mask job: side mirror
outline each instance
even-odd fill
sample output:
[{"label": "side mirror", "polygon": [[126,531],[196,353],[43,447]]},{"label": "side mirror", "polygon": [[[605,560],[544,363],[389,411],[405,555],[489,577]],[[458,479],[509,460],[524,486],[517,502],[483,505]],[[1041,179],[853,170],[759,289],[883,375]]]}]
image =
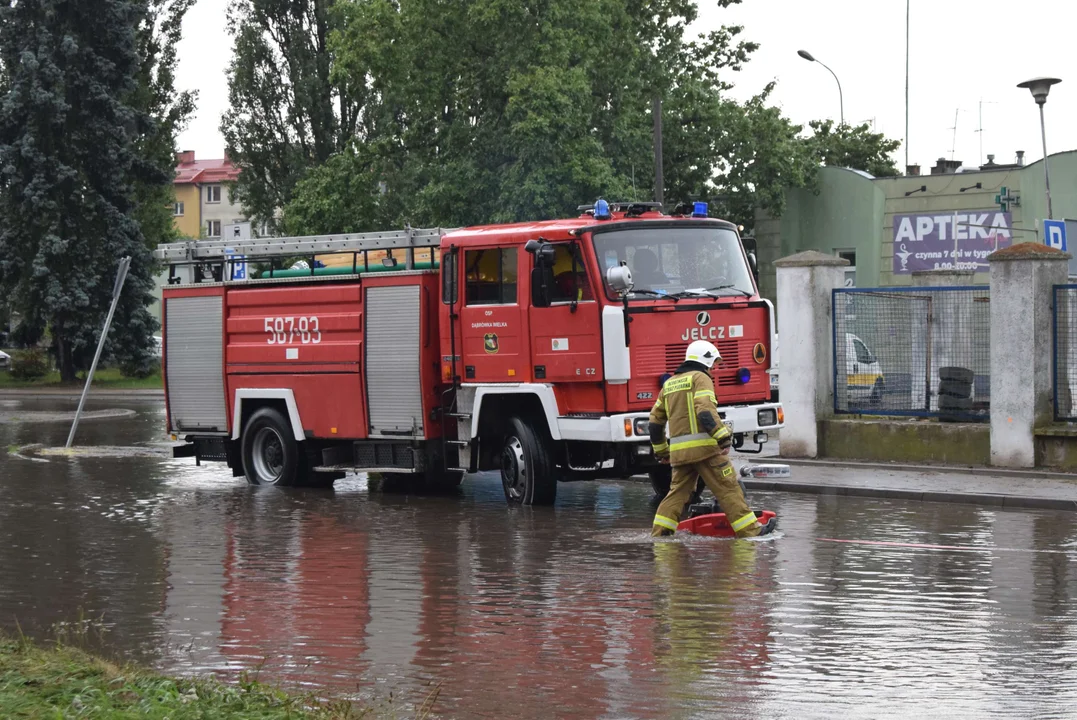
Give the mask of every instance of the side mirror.
[{"label": "side mirror", "polygon": [[541,308],[549,307],[551,303],[550,299],[551,289],[554,283],[553,270],[550,265],[536,262],[536,266],[531,270],[531,301],[532,307]]},{"label": "side mirror", "polygon": [[607,282],[613,291],[619,293],[624,293],[629,291],[633,286],[631,271],[626,265],[618,265],[607,270],[606,277]]},{"label": "side mirror", "polygon": [[527,241],[524,247],[525,251],[535,256],[536,265],[540,263],[545,263],[552,264],[555,253],[555,247],[548,242],[542,239],[534,239]]},{"label": "side mirror", "polygon": [[747,256],[748,260],[751,270],[754,274],[758,275],[758,263],[757,258],[754,252],[749,252]]}]

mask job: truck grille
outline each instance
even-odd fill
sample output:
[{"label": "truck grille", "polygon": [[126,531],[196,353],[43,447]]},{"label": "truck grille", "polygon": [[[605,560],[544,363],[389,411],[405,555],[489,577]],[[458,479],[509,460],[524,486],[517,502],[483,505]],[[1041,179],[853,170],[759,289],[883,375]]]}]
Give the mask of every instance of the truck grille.
[{"label": "truck grille", "polygon": [[[717,386],[741,386],[736,377],[736,371],[742,367],[749,367],[751,345],[742,339],[734,340],[719,340],[714,342],[723,358],[723,363],[712,373]],[[689,343],[676,343],[665,346],[664,357],[664,366],[657,373],[673,372],[683,361]]]}]

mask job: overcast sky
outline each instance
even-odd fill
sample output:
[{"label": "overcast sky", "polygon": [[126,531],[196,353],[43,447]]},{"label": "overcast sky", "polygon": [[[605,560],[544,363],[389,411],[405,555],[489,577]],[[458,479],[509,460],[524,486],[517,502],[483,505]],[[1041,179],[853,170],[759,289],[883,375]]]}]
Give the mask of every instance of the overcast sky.
[{"label": "overcast sky", "polygon": [[[1053,88],[1046,109],[1049,152],[1077,149],[1077,73],[1065,77],[1074,66],[1069,40],[1077,17],[1077,4],[1053,0],[911,0],[910,122],[909,159],[927,169],[940,157],[953,157],[968,166],[981,165],[980,101],[982,105],[982,153],[996,155],[996,163],[1013,162],[1015,150],[1026,150],[1026,162],[1042,157],[1037,108],[1028,91],[1015,88],[1018,82],[1037,76],[1062,76],[1065,82]],[[905,138],[905,0],[749,0],[726,10],[701,0],[699,30],[734,24],[744,25],[743,37],[762,45],[741,73],[732,77],[737,98],[750,97],[772,79],[778,82],[771,99],[794,121],[805,125],[810,119],[839,117],[839,97],[834,79],[821,65],[800,59],[795,51],[805,48],[839,75],[844,93],[846,122],[873,122],[876,130],[896,139]],[[220,117],[227,105],[226,71],[233,49],[225,28],[227,0],[199,0],[185,19],[178,87],[199,91],[197,115],[178,143],[203,158],[223,156],[224,143],[219,131]],[[899,167],[905,164],[904,146],[894,157]]]}]

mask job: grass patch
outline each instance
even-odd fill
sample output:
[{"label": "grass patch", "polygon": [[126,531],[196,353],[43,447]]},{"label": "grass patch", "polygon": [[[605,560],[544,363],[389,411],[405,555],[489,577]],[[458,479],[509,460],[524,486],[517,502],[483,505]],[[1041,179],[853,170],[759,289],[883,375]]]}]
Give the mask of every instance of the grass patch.
[{"label": "grass patch", "polygon": [[371,712],[344,701],[326,702],[307,695],[296,695],[243,677],[237,685],[228,685],[210,680],[174,679],[134,667],[121,667],[62,644],[48,650],[24,640],[0,637],[0,707],[4,718],[85,718],[115,720],[135,719],[162,720],[245,718],[251,720],[329,720],[379,717]]},{"label": "grass patch", "polygon": [[[160,370],[145,378],[130,378],[123,376],[118,368],[99,368],[95,373],[93,387],[116,389],[147,389],[160,390],[164,386]],[[79,373],[80,381],[74,384],[61,382],[59,372],[54,370],[44,377],[34,381],[22,381],[14,379],[9,372],[0,371],[0,389],[68,388],[75,389],[82,389],[85,381],[85,373]]]}]

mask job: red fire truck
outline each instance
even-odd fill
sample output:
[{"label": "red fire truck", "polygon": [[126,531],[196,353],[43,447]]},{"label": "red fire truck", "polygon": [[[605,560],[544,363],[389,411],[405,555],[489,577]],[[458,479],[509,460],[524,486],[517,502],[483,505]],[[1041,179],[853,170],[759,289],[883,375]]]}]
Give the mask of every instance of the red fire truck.
[{"label": "red fire truck", "polygon": [[736,448],[755,453],[784,422],[782,407],[770,399],[769,369],[775,324],[773,306],[758,296],[751,263],[733,224],[706,217],[705,205],[683,206],[667,216],[653,203],[610,204],[600,200],[576,218],[445,231],[439,229],[315,237],[177,243],[161,246],[155,255],[172,269],[163,296],[164,373],[169,431],[179,440],[175,456],[227,462],[234,474],[258,485],[327,485],[348,472],[377,472],[420,489],[455,487],[466,473],[499,469],[509,503],[552,504],[559,481],[649,474],[658,494],[669,488],[668,466],[657,466],[650,448],[647,417],[663,381],[682,361],[689,342],[710,339],[724,356],[714,374],[721,415],[734,432]]}]

